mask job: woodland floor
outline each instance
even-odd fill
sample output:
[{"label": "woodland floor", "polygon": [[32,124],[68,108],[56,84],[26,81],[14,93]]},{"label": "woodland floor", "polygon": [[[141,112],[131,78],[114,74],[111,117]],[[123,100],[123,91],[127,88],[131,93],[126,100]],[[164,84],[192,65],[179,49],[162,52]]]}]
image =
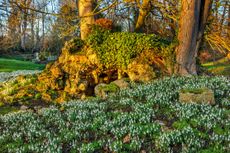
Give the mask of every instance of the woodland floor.
[{"label": "woodland floor", "polygon": [[[24,75],[34,73],[38,73],[35,71],[39,71],[38,72],[44,68],[46,66],[42,64],[36,64],[32,62],[28,61],[26,61],[21,57],[7,57],[5,58],[0,58],[0,82],[5,80],[10,79],[19,75]],[[223,58],[214,62],[209,62],[201,65],[204,67],[204,68],[210,72],[215,75],[221,75],[229,77],[230,75],[230,62],[227,58]],[[4,115],[10,112],[15,112],[19,110],[20,110],[20,106],[0,106],[0,114]]]},{"label": "woodland floor", "polygon": [[[158,80],[147,84],[139,85],[133,84],[130,89],[122,90],[115,95],[112,95],[105,100],[98,98],[91,98],[84,101],[79,100],[69,102],[63,105],[47,104],[37,100],[22,104],[30,109],[23,110],[21,105],[5,106],[0,106],[0,152],[82,152],[86,153],[91,152],[158,152],[162,153],[171,152],[178,152],[221,153],[228,152],[230,149],[229,145],[230,139],[229,112],[229,87],[230,83],[228,78],[224,77],[216,77],[201,76],[197,77],[172,77]],[[25,61],[0,58],[0,83],[3,75],[7,80],[14,78],[17,74],[39,72],[44,66]],[[181,89],[188,88],[193,89],[207,87],[214,91],[216,102],[215,106],[195,104],[184,104],[179,102],[178,97],[178,93]],[[222,59],[217,62],[207,63],[203,65],[209,71],[217,75],[225,75],[229,76],[230,62],[226,59]],[[24,71],[13,71],[22,69]],[[31,69],[35,71],[27,71]]]}]

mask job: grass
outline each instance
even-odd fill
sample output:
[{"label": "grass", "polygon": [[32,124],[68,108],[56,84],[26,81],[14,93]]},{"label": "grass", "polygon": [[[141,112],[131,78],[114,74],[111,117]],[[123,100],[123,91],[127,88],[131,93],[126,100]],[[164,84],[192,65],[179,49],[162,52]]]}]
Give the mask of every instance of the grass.
[{"label": "grass", "polygon": [[217,61],[206,63],[202,65],[203,67],[207,68],[208,71],[216,75],[219,75],[230,76],[230,60],[226,57],[224,58],[223,58]]},{"label": "grass", "polygon": [[0,58],[0,72],[9,72],[19,70],[41,70],[46,66],[42,64],[36,64],[32,62],[26,61],[17,60],[13,59]]}]

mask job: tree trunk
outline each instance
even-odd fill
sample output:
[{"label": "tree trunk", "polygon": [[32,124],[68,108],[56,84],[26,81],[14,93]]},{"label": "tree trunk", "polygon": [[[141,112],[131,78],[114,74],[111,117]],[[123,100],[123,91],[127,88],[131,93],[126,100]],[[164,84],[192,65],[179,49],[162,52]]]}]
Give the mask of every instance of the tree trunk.
[{"label": "tree trunk", "polygon": [[227,33],[230,40],[230,4],[228,7],[228,22]]},{"label": "tree trunk", "polygon": [[36,32],[35,39],[36,37],[35,42],[35,50],[38,51],[40,50],[40,45],[39,47],[40,39],[39,32],[40,26],[39,28],[40,22],[39,18],[37,22],[39,23],[36,25]]},{"label": "tree trunk", "polygon": [[148,14],[150,10],[151,5],[150,4],[150,0],[143,0],[142,4],[139,9],[139,13],[135,28],[136,33],[137,32],[141,32],[143,31],[143,27],[145,19]]},{"label": "tree trunk", "polygon": [[21,43],[21,47],[25,52],[26,46],[26,37],[27,23],[27,12],[24,10],[22,14],[23,14],[22,27]]},{"label": "tree trunk", "polygon": [[196,67],[196,61],[197,53],[199,49],[201,44],[204,31],[210,8],[211,2],[211,0],[182,0],[182,8],[180,22],[179,33],[178,35],[179,45],[177,49],[177,73],[181,75],[197,74]]},{"label": "tree trunk", "polygon": [[31,24],[30,22],[31,26],[31,42],[32,46],[31,44],[32,54],[34,52],[35,46],[35,37],[34,24],[34,17],[35,19],[34,13],[35,12],[31,11]]},{"label": "tree trunk", "polygon": [[192,64],[192,71],[196,73],[197,69],[196,62],[197,55],[200,48],[201,47],[204,33],[208,18],[211,8],[212,4],[212,0],[204,0],[200,3],[202,4],[201,6],[201,10],[200,14],[198,34],[196,47],[194,60]]},{"label": "tree trunk", "polygon": [[79,0],[78,6],[79,10],[79,15],[81,19],[80,25],[81,37],[82,40],[86,39],[90,32],[90,26],[88,25],[92,25],[94,23],[93,8],[94,1],[92,0]]}]

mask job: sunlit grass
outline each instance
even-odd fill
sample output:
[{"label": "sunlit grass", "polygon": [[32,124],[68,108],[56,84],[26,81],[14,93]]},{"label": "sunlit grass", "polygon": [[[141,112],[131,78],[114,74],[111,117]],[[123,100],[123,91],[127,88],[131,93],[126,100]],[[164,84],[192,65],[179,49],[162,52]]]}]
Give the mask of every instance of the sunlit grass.
[{"label": "sunlit grass", "polygon": [[217,61],[206,63],[201,66],[203,66],[210,72],[217,75],[221,75],[230,76],[230,60],[226,57],[224,58],[223,58]]},{"label": "sunlit grass", "polygon": [[0,58],[0,72],[9,72],[19,70],[42,70],[44,67],[44,65],[40,64],[36,64],[32,62],[27,61],[23,61],[19,60],[11,59]]}]

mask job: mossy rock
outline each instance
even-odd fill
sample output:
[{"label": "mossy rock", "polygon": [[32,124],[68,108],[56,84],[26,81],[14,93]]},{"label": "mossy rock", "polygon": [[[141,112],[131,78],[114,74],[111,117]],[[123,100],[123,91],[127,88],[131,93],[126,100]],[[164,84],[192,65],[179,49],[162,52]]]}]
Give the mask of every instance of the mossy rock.
[{"label": "mossy rock", "polygon": [[[146,82],[153,80],[156,76],[155,72],[157,72],[155,67],[158,67],[164,65],[165,61],[164,57],[170,57],[166,52],[170,47],[171,42],[155,35],[149,35],[134,33],[116,32],[114,33],[110,31],[101,29],[97,31],[93,31],[91,35],[84,42],[77,37],[67,41],[62,49],[62,53],[56,61],[47,65],[45,70],[40,74],[36,76],[22,76],[17,78],[15,84],[4,85],[0,90],[0,101],[8,103],[27,100],[30,99],[40,100],[50,102],[64,102],[70,99],[82,98],[83,99],[87,96],[93,96],[93,88],[99,83],[109,83],[111,84],[102,84],[96,87],[95,94],[103,98],[107,97],[111,93],[115,93],[121,89],[119,88],[125,88],[129,86],[127,82],[117,81],[113,83],[109,82],[128,76],[131,81]],[[29,92],[29,90],[33,90],[33,92]]]},{"label": "mossy rock", "polygon": [[128,65],[127,73],[131,81],[140,82],[148,82],[154,79],[155,77],[156,79],[156,74],[153,69],[149,64],[143,63],[138,63],[138,61],[136,61],[132,62],[132,63]]},{"label": "mossy rock", "polygon": [[210,89],[204,88],[196,88],[190,89],[192,88],[186,88],[188,89],[184,89],[180,90],[180,92],[185,93],[189,93],[198,94],[202,94],[202,93],[207,91]]},{"label": "mossy rock", "polygon": [[94,90],[96,96],[103,98],[101,99],[106,99],[110,93],[111,94],[112,94],[117,92],[121,89],[114,83],[107,84],[103,83],[101,83],[97,85]]},{"label": "mossy rock", "polygon": [[206,88],[199,88],[191,89],[187,88],[189,89],[181,89],[179,93],[179,101],[183,103],[190,103],[207,104],[211,104],[211,105],[215,104],[214,92],[210,89]]},{"label": "mossy rock", "polygon": [[130,87],[130,85],[127,80],[129,79],[123,79],[125,78],[117,80],[116,80],[112,82],[112,83],[116,85],[121,89],[125,89]]}]

